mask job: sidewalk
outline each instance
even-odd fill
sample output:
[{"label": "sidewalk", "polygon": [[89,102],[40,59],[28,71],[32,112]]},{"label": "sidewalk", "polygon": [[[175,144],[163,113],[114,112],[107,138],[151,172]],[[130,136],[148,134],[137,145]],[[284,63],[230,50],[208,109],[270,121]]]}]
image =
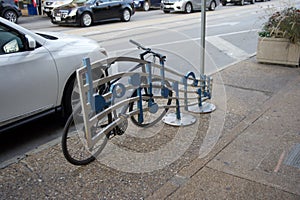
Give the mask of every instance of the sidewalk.
[{"label": "sidewalk", "polygon": [[[18,162],[7,166],[0,170],[0,199],[171,199],[284,199],[300,199],[300,73],[299,68],[294,68],[277,65],[258,64],[254,57],[236,64],[218,73],[222,79],[215,77],[214,88],[221,88],[224,82],[226,92],[225,96],[214,94],[214,102],[218,109],[212,114],[199,116],[200,128],[183,155],[170,164],[160,169],[146,172],[133,173],[115,169],[101,160],[96,161],[86,166],[73,166],[64,159],[59,141],[46,148],[32,152]],[[173,140],[177,136],[173,133],[176,128],[166,126],[163,132],[152,137],[135,139],[125,135],[121,136],[115,143],[128,150],[141,152],[154,150]],[[220,111],[226,112],[224,128],[215,145],[211,151],[204,157],[199,158],[199,150],[206,139],[205,134],[212,126],[208,127],[209,120]],[[226,98],[226,106],[218,104],[221,98]],[[185,135],[191,133],[190,128],[185,127]],[[109,154],[112,163],[115,158],[113,154]],[[178,152],[185,147],[178,145]],[[176,154],[177,151],[170,151],[169,154]],[[159,161],[168,163],[168,159]],[[128,158],[127,162],[135,161]]]}]

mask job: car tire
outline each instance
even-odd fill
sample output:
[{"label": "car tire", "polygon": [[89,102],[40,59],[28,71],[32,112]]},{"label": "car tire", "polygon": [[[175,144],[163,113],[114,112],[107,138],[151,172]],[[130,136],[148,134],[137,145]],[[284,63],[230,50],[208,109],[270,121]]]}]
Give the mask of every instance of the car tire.
[{"label": "car tire", "polygon": [[3,16],[4,18],[14,23],[17,23],[18,21],[18,17],[16,12],[12,10],[9,10],[5,11],[5,12]]},{"label": "car tire", "polygon": [[220,4],[222,4],[222,6],[226,6],[227,3],[224,1]]},{"label": "car tire", "polygon": [[163,10],[164,13],[170,13],[170,11],[168,10]]},{"label": "car tire", "polygon": [[255,0],[251,0],[250,3],[251,4],[255,4]]},{"label": "car tire", "polygon": [[81,18],[81,23],[80,25],[84,27],[88,27],[92,25],[93,21],[91,14],[87,12],[86,12],[82,14],[80,20]]},{"label": "car tire", "polygon": [[149,11],[150,9],[150,5],[149,1],[145,1],[143,7],[144,12],[145,11]]},{"label": "car tire", "polygon": [[68,118],[72,112],[72,95],[75,81],[75,77],[71,77],[67,83],[64,90],[64,93],[62,101],[62,117],[64,121],[68,119]]},{"label": "car tire", "polygon": [[129,9],[124,9],[122,13],[121,19],[123,22],[127,22],[130,21],[131,17],[131,13]]},{"label": "car tire", "polygon": [[210,11],[214,11],[216,7],[216,2],[215,1],[211,1],[209,8]]},{"label": "car tire", "polygon": [[49,17],[51,17],[51,13],[49,12],[48,12],[45,14]]},{"label": "car tire", "polygon": [[241,6],[244,6],[244,2],[245,4],[244,0],[241,0],[240,3]]},{"label": "car tire", "polygon": [[189,1],[188,3],[186,3],[185,7],[185,11],[184,9],[185,13],[189,13],[188,14],[192,12],[193,10],[192,5]]}]

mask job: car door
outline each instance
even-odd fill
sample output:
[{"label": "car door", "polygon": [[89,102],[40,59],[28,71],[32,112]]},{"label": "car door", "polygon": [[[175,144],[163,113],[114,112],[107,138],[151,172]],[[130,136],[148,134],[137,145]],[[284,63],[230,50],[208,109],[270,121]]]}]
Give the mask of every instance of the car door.
[{"label": "car door", "polygon": [[110,9],[110,1],[108,0],[96,0],[95,3],[95,4],[92,8],[93,14],[94,12],[94,17],[95,21],[99,21],[102,20],[107,19],[110,14],[109,15]]},{"label": "car door", "polygon": [[120,14],[122,10],[122,2],[119,0],[110,0],[110,5],[109,18],[119,18],[120,16]]},{"label": "car door", "polygon": [[0,126],[48,109],[53,107],[56,103],[57,99],[58,81],[56,66],[54,60],[46,48],[42,45],[37,43],[35,49],[28,49],[29,45],[25,35],[7,25],[0,23],[0,95],[0,108],[1,112],[0,119]]}]

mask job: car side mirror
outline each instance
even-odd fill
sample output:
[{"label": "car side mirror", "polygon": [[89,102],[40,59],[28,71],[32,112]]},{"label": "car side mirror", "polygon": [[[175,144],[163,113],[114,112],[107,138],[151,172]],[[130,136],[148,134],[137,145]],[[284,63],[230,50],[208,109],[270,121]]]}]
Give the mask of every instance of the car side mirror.
[{"label": "car side mirror", "polygon": [[26,41],[27,39],[28,47],[31,49],[35,49],[36,47],[36,41],[33,39],[35,38],[33,38],[29,35],[25,35]]}]

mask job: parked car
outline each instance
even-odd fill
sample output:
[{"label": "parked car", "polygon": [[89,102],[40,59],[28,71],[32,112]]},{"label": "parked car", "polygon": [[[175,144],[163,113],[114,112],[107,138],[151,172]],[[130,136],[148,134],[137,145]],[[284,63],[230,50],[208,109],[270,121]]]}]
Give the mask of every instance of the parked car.
[{"label": "parked car", "polygon": [[72,0],[45,0],[43,4],[43,12],[49,17],[51,17],[52,10],[57,7],[68,4],[72,2]]},{"label": "parked car", "polygon": [[71,97],[75,76],[75,72],[82,64],[83,57],[89,57],[92,62],[106,57],[106,52],[104,48],[101,48],[97,42],[83,37],[69,35],[61,33],[50,33],[46,32],[34,33],[20,26],[0,17],[0,94],[0,108],[1,112],[0,119],[0,132],[12,126],[17,125],[33,118],[61,109],[66,118],[72,112]]},{"label": "parked car", "polygon": [[229,3],[234,3],[232,4],[236,5],[238,4],[242,6],[246,3],[245,2],[251,3],[249,4],[254,4],[256,0],[221,0],[222,5],[225,6]]},{"label": "parked car", "polygon": [[12,22],[16,23],[18,22],[18,18],[22,15],[21,11],[18,6],[17,6],[14,4],[2,1],[3,0],[0,0],[0,17],[2,17]]},{"label": "parked car", "polygon": [[120,20],[126,22],[130,21],[131,17],[135,12],[133,0],[88,0],[86,3],[81,0],[73,0],[70,4],[63,6],[58,7],[53,10],[52,17],[52,24],[72,24],[86,27],[90,26],[94,23],[107,20],[118,19],[122,19]]},{"label": "parked car", "polygon": [[145,11],[149,11],[151,7],[152,8],[160,8],[161,2],[161,0],[134,0],[134,4],[136,9],[141,9]]},{"label": "parked car", "polygon": [[[201,10],[201,0],[162,0],[161,3],[161,9],[162,9],[164,13],[170,13],[171,11],[180,12],[190,13],[197,10]],[[207,0],[206,3],[206,8],[207,8],[212,11],[220,4],[220,0]]]}]

